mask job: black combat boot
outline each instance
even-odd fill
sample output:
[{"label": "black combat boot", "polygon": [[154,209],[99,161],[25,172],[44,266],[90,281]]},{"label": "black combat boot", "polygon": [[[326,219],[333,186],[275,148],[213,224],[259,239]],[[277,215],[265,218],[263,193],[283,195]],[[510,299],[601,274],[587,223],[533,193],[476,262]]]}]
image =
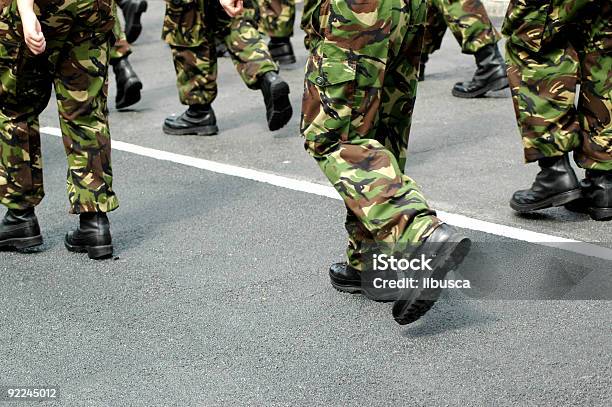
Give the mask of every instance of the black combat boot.
[{"label": "black combat boot", "polygon": [[146,0],[118,0],[117,4],[121,9],[123,13],[125,22],[125,32],[128,43],[134,43],[142,31],[141,16],[147,9],[148,4]]},{"label": "black combat boot", "polygon": [[43,242],[38,222],[33,207],[25,210],[19,210],[9,209],[0,223],[0,248],[6,248],[23,249],[41,245]]},{"label": "black combat boot", "polygon": [[419,70],[418,81],[421,82],[425,80],[425,70],[426,64],[428,60],[428,56],[422,53],[419,68]]},{"label": "black combat boot", "polygon": [[[441,294],[441,288],[430,288],[432,279],[441,283],[450,271],[454,270],[463,262],[471,247],[471,241],[459,233],[452,227],[442,223],[432,233],[409,257],[416,258],[422,255],[431,260],[428,265],[429,267],[411,274],[411,278],[417,279],[419,283],[417,288],[407,288],[401,290],[401,297],[393,305],[392,314],[397,323],[401,325],[412,323],[429,311]],[[425,285],[425,280],[429,281],[429,287]]]},{"label": "black combat boot", "polygon": [[570,164],[568,154],[562,156],[545,158],[538,161],[541,170],[537,175],[535,181],[530,189],[516,191],[510,201],[511,208],[520,213],[525,213],[541,209],[557,206],[561,206],[577,199],[581,198],[581,189],[577,178]]},{"label": "black combat boot", "polygon": [[269,42],[268,45],[269,50],[272,57],[278,64],[284,65],[296,63],[296,58],[289,37],[272,37]]},{"label": "black combat boot", "polygon": [[593,220],[600,221],[607,221],[612,220],[612,172],[608,171],[587,170],[585,179],[580,182],[583,198],[576,200],[565,205],[567,209],[575,212],[588,213]]},{"label": "black combat boot", "polygon": [[489,92],[503,89],[509,86],[507,75],[505,62],[496,44],[490,44],[479,50],[475,55],[477,69],[471,81],[456,83],[452,91],[453,96],[464,98],[473,98],[482,96]]},{"label": "black combat boot", "polygon": [[84,213],[80,214],[80,219],[79,226],[76,230],[68,232],[65,237],[65,246],[69,251],[81,253],[87,252],[90,259],[101,259],[110,257],[113,253],[113,249],[109,221],[106,213],[99,213],[94,212],[90,213]]},{"label": "black combat boot", "polygon": [[112,61],[113,70],[115,75],[117,88],[116,103],[116,109],[122,109],[128,107],[138,102],[141,98],[142,83],[134,71],[126,56],[117,60]]},{"label": "black combat boot", "polygon": [[265,73],[260,80],[259,85],[263,95],[267,113],[267,120],[268,126],[271,131],[277,130],[286,125],[291,118],[292,114],[292,108],[289,99],[289,86],[276,72],[270,71]]},{"label": "black combat boot", "polygon": [[214,135],[218,133],[218,127],[216,123],[216,118],[213,110],[210,105],[191,105],[185,112],[178,116],[173,115],[165,119],[163,130],[167,135],[186,135],[209,136]]},{"label": "black combat boot", "polygon": [[338,291],[353,294],[362,294],[372,300],[380,302],[390,302],[397,299],[397,291],[384,290],[375,290],[372,280],[373,275],[369,273],[363,273],[344,262],[339,262],[331,265],[329,269],[329,275],[332,286]]}]

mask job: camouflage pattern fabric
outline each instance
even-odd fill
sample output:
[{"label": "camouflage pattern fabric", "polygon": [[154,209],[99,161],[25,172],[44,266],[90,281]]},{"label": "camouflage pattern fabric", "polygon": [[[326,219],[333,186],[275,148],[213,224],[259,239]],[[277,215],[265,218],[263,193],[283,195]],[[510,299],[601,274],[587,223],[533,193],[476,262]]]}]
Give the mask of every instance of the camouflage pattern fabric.
[{"label": "camouflage pattern fabric", "polygon": [[35,5],[47,42],[47,50],[40,56],[33,56],[23,42],[21,24],[14,2],[0,14],[0,202],[12,209],[23,209],[37,205],[44,195],[38,114],[47,106],[51,93],[51,85],[55,86],[60,123],[68,162],[67,187],[72,213],[91,212],[108,212],[118,207],[117,198],[111,187],[112,181],[110,138],[107,120],[107,76],[109,53],[113,27],[112,0],[64,0],[57,9],[42,11]]},{"label": "camouflage pattern fabric", "polygon": [[356,3],[339,0],[318,2],[305,29],[310,35],[311,52],[307,64],[301,123],[301,132],[305,140],[305,147],[343,198],[349,213],[346,224],[350,237],[347,254],[351,265],[360,270],[364,269],[364,249],[373,241],[393,248],[421,241],[431,233],[439,223],[434,211],[430,209],[416,182],[403,173],[412,114],[415,102],[418,71],[425,25],[426,2],[406,0],[368,0]]},{"label": "camouflage pattern fabric", "polygon": [[257,0],[259,6],[260,26],[261,31],[268,35],[270,37],[289,37],[293,36],[293,28],[296,15],[295,0]]},{"label": "camouflage pattern fabric", "polygon": [[111,49],[110,58],[111,64],[115,61],[128,56],[131,54],[131,47],[127,40],[127,38],[118,15],[116,2],[113,2],[113,13],[115,20],[113,31],[114,37],[117,39]]},{"label": "camouflage pattern fabric", "polygon": [[169,0],[166,4],[166,9],[162,37],[171,47],[177,78],[180,102],[187,105],[198,104],[210,104],[217,96],[217,60],[215,48],[215,38],[218,38],[225,43],[238,72],[245,84],[251,88],[256,88],[260,77],[268,71],[278,71],[278,67],[271,57],[267,46],[256,27],[253,3],[249,0],[244,1],[245,13],[235,18],[230,18],[217,1],[201,0]]},{"label": "camouflage pattern fabric", "polygon": [[[580,167],[612,172],[612,3],[608,0],[594,0],[589,2],[574,0],[534,1],[512,0],[503,27],[503,33],[508,36],[507,49],[508,76],[511,87],[516,116],[521,133],[526,161],[531,162],[544,157],[558,156],[574,150],[574,158]],[[578,82],[580,86],[577,108],[575,104]]]},{"label": "camouflage pattern fabric", "polygon": [[461,46],[463,54],[474,54],[486,45],[495,44],[500,40],[501,36],[494,28],[483,4],[478,0],[428,0],[427,25],[424,48],[424,54],[429,55],[440,48],[447,26]]},{"label": "camouflage pattern fabric", "polygon": [[304,4],[300,27],[304,31],[306,35],[304,41],[305,46],[307,50],[310,50],[310,44],[311,40],[318,36],[319,26],[318,28],[319,20],[319,9],[321,4],[320,0],[304,0]]}]

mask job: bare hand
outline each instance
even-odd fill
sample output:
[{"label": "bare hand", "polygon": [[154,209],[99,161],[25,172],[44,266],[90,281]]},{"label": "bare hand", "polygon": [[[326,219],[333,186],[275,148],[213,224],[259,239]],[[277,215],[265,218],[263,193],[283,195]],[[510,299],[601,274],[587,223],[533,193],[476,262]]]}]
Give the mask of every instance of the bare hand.
[{"label": "bare hand", "polygon": [[26,44],[30,50],[35,55],[42,54],[46,48],[46,41],[42,31],[41,25],[36,15],[33,12],[29,13],[21,14],[21,18],[23,29],[23,33]]},{"label": "bare hand", "polygon": [[243,11],[243,0],[219,0],[220,3],[230,17],[234,17],[239,14]]}]

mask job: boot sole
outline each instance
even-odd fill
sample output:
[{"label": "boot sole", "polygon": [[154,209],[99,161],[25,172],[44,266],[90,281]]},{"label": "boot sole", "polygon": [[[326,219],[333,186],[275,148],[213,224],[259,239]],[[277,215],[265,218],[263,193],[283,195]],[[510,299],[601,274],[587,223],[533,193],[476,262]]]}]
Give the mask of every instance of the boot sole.
[{"label": "boot sole", "polygon": [[116,109],[123,109],[132,105],[140,101],[141,97],[140,92],[143,86],[139,79],[131,78],[128,81],[124,95],[124,96],[121,100],[116,102]]},{"label": "boot sole", "polygon": [[381,303],[393,302],[396,298],[380,298],[380,296],[372,295],[367,292],[367,290],[362,290],[362,288],[354,285],[348,285],[336,283],[335,281],[330,278],[331,284],[334,289],[338,291],[343,293],[354,294],[363,294],[367,298],[376,302],[383,302]]},{"label": "boot sole", "polygon": [[164,133],[169,135],[186,136],[212,136],[218,134],[219,130],[217,125],[201,126],[189,129],[174,129],[169,127],[164,124],[163,129]]},{"label": "boot sole", "polygon": [[89,258],[95,260],[107,258],[111,257],[113,254],[113,245],[93,246],[75,246],[68,243],[64,242],[67,250],[72,252],[79,253],[87,253]]},{"label": "boot sole", "polygon": [[38,235],[33,237],[21,238],[7,239],[0,242],[0,248],[13,248],[18,250],[25,249],[42,245],[43,243],[42,235]]},{"label": "boot sole", "polygon": [[454,89],[452,91],[452,95],[456,97],[463,98],[476,98],[482,96],[491,91],[496,91],[504,89],[509,87],[509,83],[507,78],[500,78],[486,86],[476,91],[468,93],[463,93],[459,92]]},{"label": "boot sole", "polygon": [[292,108],[288,96],[290,92],[288,84],[285,82],[281,82],[272,85],[270,89],[271,97],[271,106],[266,106],[267,110],[267,116],[268,126],[270,131],[275,131],[283,127],[288,123],[292,116]]},{"label": "boot sole", "polygon": [[588,211],[589,214],[591,218],[592,219],[596,221],[608,221],[612,220],[612,208],[606,208],[590,207]]},{"label": "boot sole", "polygon": [[134,15],[134,20],[130,26],[129,32],[125,32],[127,41],[131,44],[136,41],[142,31],[142,26],[140,18],[142,14],[147,11],[148,5],[146,2],[139,4],[139,7]]},{"label": "boot sole", "polygon": [[[433,306],[438,299],[441,293],[441,288],[433,289],[420,287],[413,289],[407,290],[406,295],[395,303],[392,310],[395,321],[402,326],[416,321],[428,312]],[[471,242],[468,238],[464,238],[457,242],[449,242],[444,249],[443,255],[445,257],[442,263],[433,272],[430,278],[441,280],[451,271],[457,268],[463,261],[469,252],[471,247]]]},{"label": "boot sole", "polygon": [[566,204],[582,197],[582,192],[580,188],[575,189],[551,196],[539,202],[531,204],[521,204],[511,200],[510,203],[510,207],[514,210],[520,213],[528,213],[537,210],[553,207],[563,206]]},{"label": "boot sole", "polygon": [[296,63],[297,61],[296,57],[293,55],[282,55],[284,56],[273,57],[273,60],[277,63],[281,65],[288,65]]}]

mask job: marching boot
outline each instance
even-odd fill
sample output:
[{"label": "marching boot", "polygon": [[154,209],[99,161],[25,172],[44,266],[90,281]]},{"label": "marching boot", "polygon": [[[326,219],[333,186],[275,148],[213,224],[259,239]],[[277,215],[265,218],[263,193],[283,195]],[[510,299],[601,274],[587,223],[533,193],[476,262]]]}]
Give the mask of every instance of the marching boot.
[{"label": "marching boot", "polygon": [[397,290],[380,290],[374,288],[371,280],[373,276],[368,273],[363,273],[344,262],[339,262],[331,265],[329,269],[329,276],[332,287],[338,291],[353,294],[362,294],[372,300],[380,302],[390,302],[395,300],[397,295]]},{"label": "marching boot", "polygon": [[419,70],[418,81],[421,82],[425,80],[425,67],[428,60],[428,56],[426,54],[422,54],[419,66]]},{"label": "marching boot", "polygon": [[489,92],[503,89],[509,87],[506,70],[506,66],[503,58],[496,44],[490,44],[479,50],[475,55],[477,69],[471,81],[456,83],[452,91],[453,96],[464,98],[474,98],[482,96]]},{"label": "marching boot", "polygon": [[80,214],[80,219],[79,226],[76,230],[68,232],[65,237],[65,246],[69,251],[81,253],[87,252],[89,259],[101,259],[111,257],[113,253],[113,249],[109,221],[106,213],[91,212]]},{"label": "marching boot", "polygon": [[37,218],[34,212],[34,208],[29,208],[25,210],[17,210],[9,209],[0,223],[0,248],[6,248],[23,249],[41,245],[43,242]]},{"label": "marching boot", "polygon": [[289,37],[272,37],[268,43],[268,47],[271,55],[275,62],[284,65],[296,63],[296,58]]},{"label": "marching boot", "polygon": [[543,158],[538,161],[541,170],[537,175],[535,181],[530,189],[516,191],[510,201],[511,208],[520,213],[525,213],[541,209],[557,206],[561,206],[577,199],[581,198],[582,194],[579,182],[570,164],[568,154],[562,156]]},{"label": "marching boot", "polygon": [[289,86],[276,72],[270,71],[264,74],[260,81],[259,86],[263,95],[266,108],[266,113],[269,130],[274,131],[280,129],[288,123],[292,115],[292,108],[289,99]]},{"label": "marching boot", "polygon": [[141,98],[142,83],[134,71],[126,55],[125,57],[112,61],[113,70],[115,75],[117,87],[116,104],[116,109],[122,109],[130,106],[138,102]]},{"label": "marching boot", "polygon": [[187,135],[210,136],[218,133],[218,129],[214,112],[211,105],[191,105],[185,112],[178,116],[173,115],[165,119],[163,130],[167,135]]},{"label": "marching boot", "polygon": [[123,12],[125,23],[125,32],[128,43],[134,43],[142,31],[141,16],[147,9],[148,4],[146,0],[121,0],[117,3]]},{"label": "marching boot", "polygon": [[411,253],[410,257],[415,258],[421,253],[431,260],[431,267],[427,270],[419,270],[415,277],[420,280],[417,288],[402,289],[401,297],[393,304],[392,314],[396,322],[402,325],[408,324],[417,320],[430,310],[441,294],[441,288],[428,288],[424,282],[433,280],[442,281],[450,271],[455,270],[463,261],[471,249],[471,240],[457,232],[454,228],[446,224],[440,224],[422,244],[416,249],[416,253]]},{"label": "marching boot", "polygon": [[583,198],[569,203],[565,205],[567,209],[575,212],[588,213],[593,220],[600,221],[607,221],[612,220],[612,172],[608,171],[587,170],[585,179],[580,182]]}]

